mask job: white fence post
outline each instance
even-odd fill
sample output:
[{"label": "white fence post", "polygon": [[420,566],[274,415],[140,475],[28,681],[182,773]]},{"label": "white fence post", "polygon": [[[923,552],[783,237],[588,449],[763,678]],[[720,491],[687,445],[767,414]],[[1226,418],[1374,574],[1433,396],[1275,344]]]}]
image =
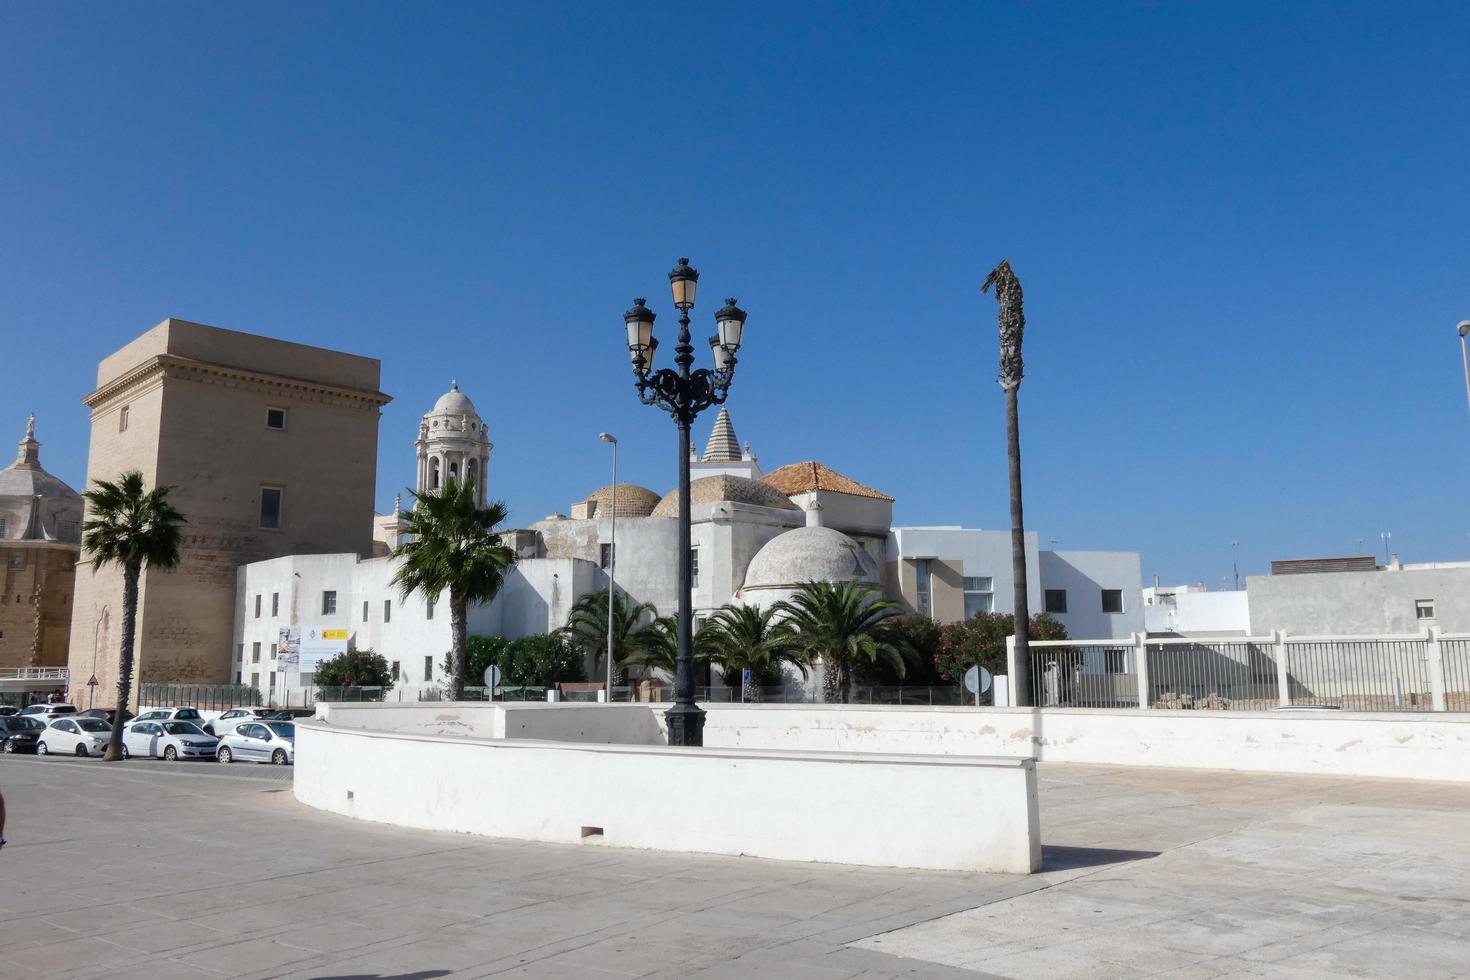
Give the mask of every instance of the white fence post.
[{"label": "white fence post", "polygon": [[[1017,689],[1018,668],[1015,645],[1015,635],[1008,635],[1006,639],[1006,657],[1008,681],[1007,686],[1007,698],[1009,706],[1016,706],[1016,701],[1015,693]],[[1033,691],[1033,700],[1035,700],[1035,692]]]},{"label": "white fence post", "polygon": [[1425,645],[1429,680],[1431,689],[1431,705],[1433,711],[1442,712],[1447,711],[1444,669],[1439,631],[1432,628],[1425,628]]},{"label": "white fence post", "polygon": [[1287,645],[1284,631],[1274,629],[1271,634],[1273,643],[1276,666],[1279,706],[1284,707],[1290,707],[1290,693],[1287,663]]},{"label": "white fence post", "polygon": [[1135,667],[1139,704],[1140,708],[1151,708],[1150,697],[1150,687],[1147,657],[1147,638],[1145,633],[1137,632],[1132,635],[1135,653]]}]

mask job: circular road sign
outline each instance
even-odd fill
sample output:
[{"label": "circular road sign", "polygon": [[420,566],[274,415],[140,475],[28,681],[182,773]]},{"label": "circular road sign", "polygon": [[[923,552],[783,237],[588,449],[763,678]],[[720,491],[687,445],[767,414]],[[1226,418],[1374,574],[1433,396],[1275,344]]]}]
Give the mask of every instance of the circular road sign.
[{"label": "circular road sign", "polygon": [[485,669],[483,676],[484,686],[492,690],[499,685],[500,677],[500,671],[498,667],[492,664]]},{"label": "circular road sign", "polygon": [[992,676],[988,670],[977,666],[971,666],[964,676],[964,685],[967,691],[973,694],[978,694],[989,690],[992,683]]}]

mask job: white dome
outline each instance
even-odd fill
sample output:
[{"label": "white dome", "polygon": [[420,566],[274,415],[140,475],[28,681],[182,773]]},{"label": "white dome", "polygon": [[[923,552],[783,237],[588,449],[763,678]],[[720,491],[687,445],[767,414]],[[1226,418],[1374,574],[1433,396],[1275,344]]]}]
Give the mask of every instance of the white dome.
[{"label": "white dome", "polygon": [[858,581],[879,584],[877,565],[863,548],[848,536],[834,529],[820,526],[806,526],[784,532],[764,545],[751,561],[746,571],[742,594],[754,590],[793,590],[803,583],[813,581],[831,582]]},{"label": "white dome", "polygon": [[442,414],[478,416],[475,406],[469,398],[460,391],[455,382],[449,391],[440,397],[436,402],[430,414]]}]

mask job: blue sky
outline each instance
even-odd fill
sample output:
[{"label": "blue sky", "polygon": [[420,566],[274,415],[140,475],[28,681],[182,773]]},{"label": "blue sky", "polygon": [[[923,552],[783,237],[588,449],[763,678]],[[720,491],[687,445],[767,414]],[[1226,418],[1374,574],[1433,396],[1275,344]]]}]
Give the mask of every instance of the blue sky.
[{"label": "blue sky", "polygon": [[19,438],[27,410],[37,412],[47,466],[77,486],[85,477],[86,395],[99,358],[168,315],[377,356],[384,364],[378,503],[410,481],[416,419],[456,377],[491,425],[493,489],[522,524],[567,507],[607,479],[601,429],[621,436],[625,477],[664,492],[676,482],[673,425],[634,397],[619,317],[634,295],[648,295],[672,344],[666,270],[683,254],[702,270],[699,338],[723,296],[738,296],[750,317],[730,410],[766,468],[811,457],[896,496],[897,521],[1008,527],[1002,393],[996,384],[995,304],[977,288],[997,260],[1010,257],[1027,291],[1026,381],[1021,394],[1028,524],[1060,547],[1141,550],[1145,577],[1221,584],[1238,538],[1243,572],[1264,573],[1270,558],[1371,551],[1387,529],[1404,560],[1470,559],[1465,493],[1470,425],[1454,323],[1470,316],[1470,12],[1451,4],[523,4],[14,4],[0,4],[0,438]]}]

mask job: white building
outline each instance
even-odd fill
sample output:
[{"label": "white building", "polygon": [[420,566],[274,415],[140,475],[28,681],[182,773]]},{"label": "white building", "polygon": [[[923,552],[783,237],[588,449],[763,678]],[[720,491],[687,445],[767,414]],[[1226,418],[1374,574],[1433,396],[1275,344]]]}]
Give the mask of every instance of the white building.
[{"label": "white building", "polygon": [[1143,589],[1144,617],[1145,629],[1149,634],[1187,636],[1248,635],[1250,627],[1249,600],[1246,590],[1209,592],[1202,582],[1196,585],[1154,586]]}]

